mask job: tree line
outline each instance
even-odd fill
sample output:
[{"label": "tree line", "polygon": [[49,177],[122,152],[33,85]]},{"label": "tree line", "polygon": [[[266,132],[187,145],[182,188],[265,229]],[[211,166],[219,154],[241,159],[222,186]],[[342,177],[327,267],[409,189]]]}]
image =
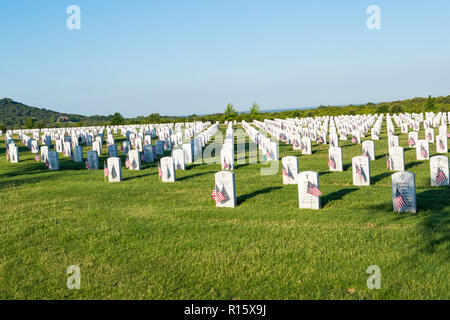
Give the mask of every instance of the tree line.
[{"label": "tree line", "polygon": [[131,124],[166,123],[202,121],[240,121],[244,120],[248,122],[255,120],[283,118],[350,115],[384,113],[398,113],[407,112],[411,113],[432,112],[450,112],[450,96],[416,98],[398,101],[375,103],[367,103],[363,105],[329,106],[322,105],[316,108],[303,109],[274,112],[264,112],[255,101],[247,112],[238,112],[234,104],[228,103],[223,112],[208,115],[170,116],[163,116],[158,113],[153,113],[147,116],[140,116],[133,118],[125,118],[118,112],[108,116],[85,116],[74,114],[67,114],[41,108],[31,107],[7,98],[0,100],[0,130],[24,128],[71,127]]}]

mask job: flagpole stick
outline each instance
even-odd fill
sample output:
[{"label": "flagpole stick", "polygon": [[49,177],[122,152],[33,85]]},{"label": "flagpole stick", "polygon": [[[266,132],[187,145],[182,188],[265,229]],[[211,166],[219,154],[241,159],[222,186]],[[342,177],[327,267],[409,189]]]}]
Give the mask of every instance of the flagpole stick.
[{"label": "flagpole stick", "polygon": [[[105,172],[106,165],[106,161],[104,161],[104,172]],[[104,182],[106,182],[106,175],[104,174]]]}]

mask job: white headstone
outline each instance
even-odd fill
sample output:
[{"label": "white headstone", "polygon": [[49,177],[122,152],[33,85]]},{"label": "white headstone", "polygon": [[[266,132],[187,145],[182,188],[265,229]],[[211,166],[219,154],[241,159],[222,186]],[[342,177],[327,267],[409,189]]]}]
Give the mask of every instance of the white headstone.
[{"label": "white headstone", "polygon": [[393,211],[398,212],[410,212],[415,213],[417,212],[416,201],[416,193],[415,178],[414,173],[403,171],[397,172],[392,175],[392,185],[393,207]]},{"label": "white headstone", "polygon": [[96,151],[99,157],[101,154],[101,143],[98,141],[94,141],[92,144],[92,150]]},{"label": "white headstone", "polygon": [[162,182],[175,182],[176,180],[176,173],[174,161],[172,157],[162,157],[160,161],[161,168],[162,174]]},{"label": "white headstone", "polygon": [[404,152],[402,147],[393,147],[389,149],[389,169],[392,171],[403,171],[405,170],[404,161]]},{"label": "white headstone", "polygon": [[417,160],[428,160],[429,158],[429,144],[427,140],[420,140],[417,142],[416,151],[416,156]]},{"label": "white headstone", "polygon": [[193,161],[193,145],[190,143],[185,143],[187,144],[183,144],[182,147],[184,151],[185,155],[185,162],[188,163],[192,163]]},{"label": "white headstone", "polygon": [[227,171],[220,171],[215,174],[215,183],[216,193],[220,192],[223,197],[223,201],[216,201],[216,207],[232,207],[232,208],[236,207],[236,197],[235,180],[235,176],[233,172]]},{"label": "white headstone", "polygon": [[306,154],[311,155],[312,153],[311,143],[311,139],[308,137],[303,137],[301,140],[301,146],[302,154]]},{"label": "white headstone", "polygon": [[223,171],[226,170],[234,170],[234,157],[232,149],[226,144],[224,144],[221,150],[221,167]]},{"label": "white headstone", "polygon": [[446,135],[439,135],[437,136],[436,137],[436,152],[439,153],[448,153],[448,140]]},{"label": "white headstone", "polygon": [[297,184],[298,166],[298,161],[297,157],[293,156],[287,156],[282,158],[282,168],[283,184]]},{"label": "white headstone", "polygon": [[45,163],[46,162],[48,161],[48,157],[49,147],[47,146],[42,146],[40,150],[41,157],[41,161]]},{"label": "white headstone", "polygon": [[368,157],[362,156],[352,157],[353,179],[353,184],[357,186],[369,186],[370,184],[370,162]]},{"label": "white headstone", "polygon": [[431,186],[444,186],[449,185],[449,164],[448,157],[443,155],[438,155],[430,158],[430,170]]},{"label": "white headstone", "polygon": [[18,163],[19,161],[19,150],[17,146],[10,144],[9,146],[10,158],[10,162],[13,163]]},{"label": "white headstone", "polygon": [[138,150],[130,150],[128,154],[129,167],[128,169],[137,171],[141,170],[141,167],[140,154]]},{"label": "white headstone", "polygon": [[329,152],[328,165],[330,171],[343,171],[343,163],[342,152],[342,148],[338,147],[334,148],[329,148]]},{"label": "white headstone", "polygon": [[299,204],[299,208],[312,209],[320,209],[320,195],[319,176],[317,172],[309,171],[305,171],[298,174],[298,188]]},{"label": "white headstone", "polygon": [[416,147],[417,143],[419,139],[418,138],[418,132],[414,131],[408,133],[408,146],[411,147]]},{"label": "white headstone", "polygon": [[185,170],[185,155],[183,149],[176,149],[172,151],[172,156],[174,160],[175,164],[175,169],[178,170]]},{"label": "white headstone", "polygon": [[367,155],[371,161],[374,161],[375,159],[375,146],[374,141],[368,140],[367,140],[362,143],[362,149],[363,155]]},{"label": "white headstone", "polygon": [[108,178],[109,182],[119,182],[122,180],[121,171],[121,159],[118,157],[111,157],[107,159],[108,174]]}]

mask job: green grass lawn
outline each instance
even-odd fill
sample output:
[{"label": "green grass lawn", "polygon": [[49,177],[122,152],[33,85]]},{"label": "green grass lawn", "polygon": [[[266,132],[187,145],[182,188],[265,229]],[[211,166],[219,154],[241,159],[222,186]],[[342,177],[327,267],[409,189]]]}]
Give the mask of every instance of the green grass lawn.
[{"label": "green grass lawn", "polygon": [[[450,229],[450,187],[430,188],[429,161],[416,161],[415,149],[407,148],[407,134],[400,135],[400,145],[404,147],[406,170],[416,173],[418,214],[392,212],[391,172],[386,169],[387,138],[384,130],[381,141],[375,141],[376,161],[371,162],[371,187],[356,187],[352,185],[351,158],[362,153],[361,146],[339,141],[343,150],[344,172],[328,172],[328,145],[313,146],[313,155],[306,156],[284,144],[280,144],[280,158],[289,155],[298,156],[300,170],[319,171],[323,210],[298,209],[297,185],[282,185],[281,167],[277,175],[260,176],[261,164],[242,164],[236,166],[235,172],[238,207],[234,209],[216,208],[210,196],[214,183],[214,173],[220,170],[220,164],[187,165],[187,171],[177,171],[177,183],[160,183],[156,163],[144,164],[142,171],[132,171],[122,168],[123,181],[119,183],[104,183],[103,170],[89,171],[60,154],[60,172],[48,171],[43,163],[36,163],[30,151],[19,141],[21,162],[17,164],[6,163],[3,139],[0,149],[0,298],[7,299],[375,299],[450,299]],[[368,290],[366,268],[377,264],[381,269],[383,287],[379,290]],[[67,277],[66,268],[77,264],[81,269],[81,290],[69,290],[66,285]],[[430,154],[435,155],[435,145],[431,144]],[[101,168],[106,153],[104,147]]]}]

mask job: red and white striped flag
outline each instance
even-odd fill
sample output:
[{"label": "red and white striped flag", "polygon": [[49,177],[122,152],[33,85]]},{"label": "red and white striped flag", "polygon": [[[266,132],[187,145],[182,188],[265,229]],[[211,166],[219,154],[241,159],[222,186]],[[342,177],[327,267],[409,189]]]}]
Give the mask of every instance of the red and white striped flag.
[{"label": "red and white striped flag", "polygon": [[319,197],[322,193],[318,187],[310,182],[309,180],[308,182],[307,189],[307,193],[308,193],[316,197]]},{"label": "red and white striped flag", "polygon": [[391,168],[391,164],[390,157],[389,155],[386,155],[386,165],[387,169],[390,169]]},{"label": "red and white striped flag", "polygon": [[427,158],[428,156],[427,152],[423,145],[421,145],[421,154],[423,158]]},{"label": "red and white striped flag", "polygon": [[289,177],[289,175],[287,171],[284,166],[283,164],[282,169],[282,174],[287,177]]},{"label": "red and white striped flag", "polygon": [[443,182],[447,180],[447,177],[446,177],[444,172],[440,169],[442,168],[438,168],[437,171],[436,177],[436,181],[438,185],[442,184]]},{"label": "red and white striped flag", "polygon": [[412,138],[408,140],[408,145],[411,147],[415,146],[415,140]]},{"label": "red and white striped flag", "polygon": [[441,150],[443,150],[445,146],[444,145],[443,141],[440,139],[439,140],[439,146]]},{"label": "red and white striped flag", "polygon": [[336,163],[333,157],[331,155],[328,162],[328,166],[334,169],[336,169]]},{"label": "red and white striped flag", "polygon": [[223,170],[225,170],[229,168],[229,166],[226,160],[226,158],[224,158],[223,165],[222,171]]},{"label": "red and white striped flag", "polygon": [[397,212],[400,212],[407,204],[405,200],[398,189],[397,187],[396,189],[395,204],[395,208]]},{"label": "red and white striped flag", "polygon": [[213,189],[211,196],[213,200],[217,203],[219,203],[225,200],[226,198],[216,185]]},{"label": "red and white striped flag", "polygon": [[104,177],[108,177],[109,175],[109,171],[107,166],[105,166],[104,169]]},{"label": "red and white striped flag", "polygon": [[160,179],[162,176],[162,171],[161,166],[159,161],[158,164],[158,172]]},{"label": "red and white striped flag", "polygon": [[362,155],[362,156],[369,157],[369,154],[367,150],[365,148]]}]

